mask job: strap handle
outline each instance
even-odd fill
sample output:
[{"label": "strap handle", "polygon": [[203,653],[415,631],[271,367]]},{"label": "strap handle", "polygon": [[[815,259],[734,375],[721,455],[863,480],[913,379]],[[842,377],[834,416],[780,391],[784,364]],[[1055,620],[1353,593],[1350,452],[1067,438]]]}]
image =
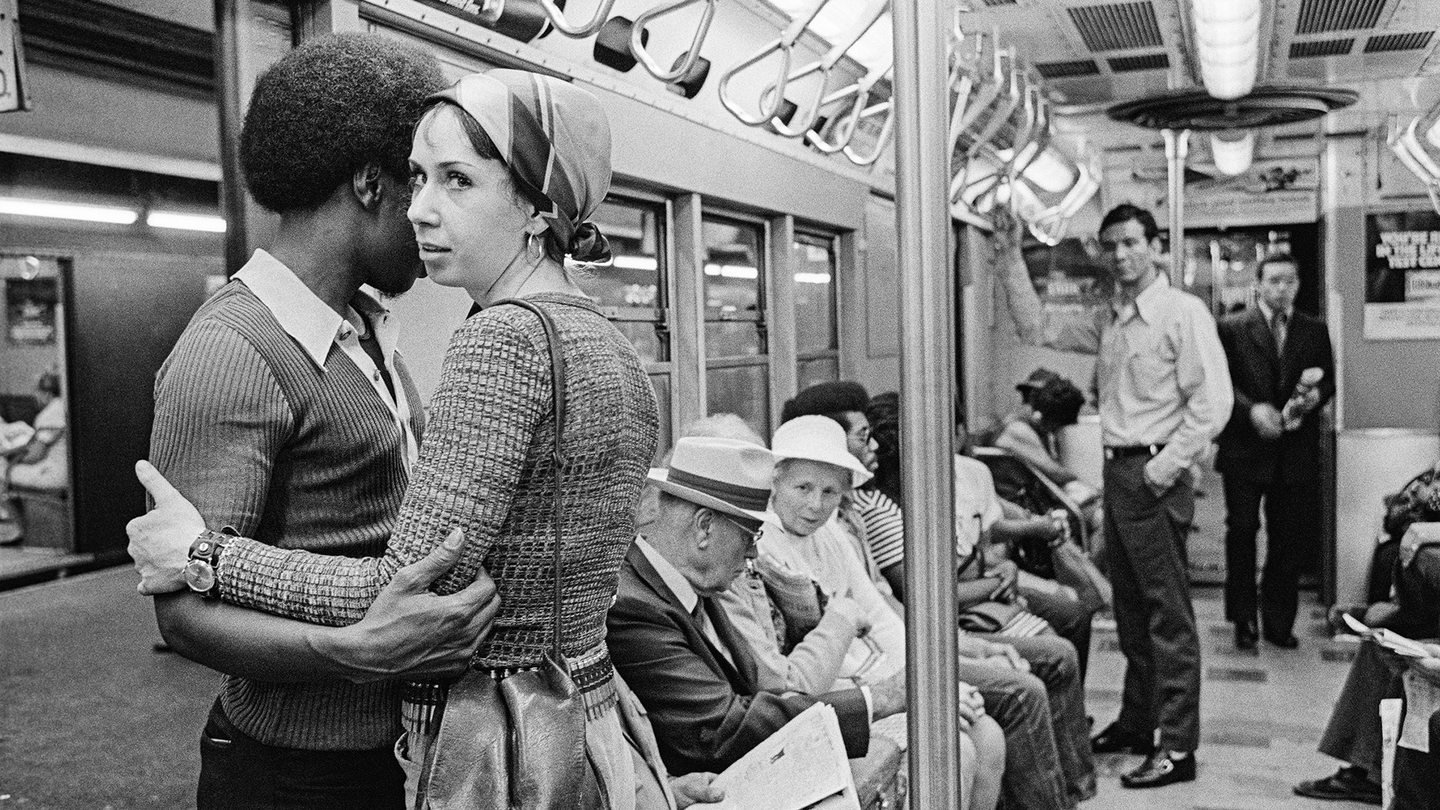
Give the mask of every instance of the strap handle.
[{"label": "strap handle", "polygon": [[516,297],[495,302],[492,306],[507,304],[526,309],[538,317],[545,331],[550,358],[555,418],[555,439],[553,451],[555,496],[552,503],[555,530],[553,598],[553,657],[556,664],[565,667],[562,646],[562,529],[564,522],[563,493],[564,471],[567,463],[563,451],[563,441],[565,418],[566,369],[564,356],[557,327],[550,315],[533,302]]}]

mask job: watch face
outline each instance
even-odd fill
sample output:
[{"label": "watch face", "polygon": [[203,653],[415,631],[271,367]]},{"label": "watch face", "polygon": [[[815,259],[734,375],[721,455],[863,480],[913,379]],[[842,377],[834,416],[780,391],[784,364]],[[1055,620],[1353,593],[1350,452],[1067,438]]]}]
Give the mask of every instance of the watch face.
[{"label": "watch face", "polygon": [[195,592],[205,593],[211,590],[215,585],[215,574],[211,565],[203,560],[191,560],[185,567],[184,571],[186,584]]}]

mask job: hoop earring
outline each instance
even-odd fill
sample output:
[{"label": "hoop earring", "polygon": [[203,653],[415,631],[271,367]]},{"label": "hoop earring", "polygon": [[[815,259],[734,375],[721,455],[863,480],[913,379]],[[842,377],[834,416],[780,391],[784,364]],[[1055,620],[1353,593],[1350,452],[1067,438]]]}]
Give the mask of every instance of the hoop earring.
[{"label": "hoop earring", "polygon": [[543,246],[537,233],[529,233],[527,240],[527,253],[531,259],[538,261],[542,258],[543,252]]}]

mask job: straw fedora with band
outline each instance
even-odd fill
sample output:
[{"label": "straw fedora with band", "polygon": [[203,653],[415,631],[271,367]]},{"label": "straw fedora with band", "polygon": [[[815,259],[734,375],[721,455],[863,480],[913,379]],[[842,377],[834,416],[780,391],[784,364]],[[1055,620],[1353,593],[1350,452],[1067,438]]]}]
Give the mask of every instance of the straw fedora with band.
[{"label": "straw fedora with band", "polygon": [[849,470],[852,474],[852,488],[861,486],[873,476],[848,450],[846,431],[839,423],[826,416],[809,415],[797,417],[781,425],[772,438],[772,449],[777,460],[800,459],[822,462]]},{"label": "straw fedora with band", "polygon": [[647,478],[664,492],[698,505],[752,521],[773,521],[777,518],[768,508],[773,481],[775,455],[762,446],[739,440],[707,437],[683,437],[676,442],[668,468],[652,468]]}]

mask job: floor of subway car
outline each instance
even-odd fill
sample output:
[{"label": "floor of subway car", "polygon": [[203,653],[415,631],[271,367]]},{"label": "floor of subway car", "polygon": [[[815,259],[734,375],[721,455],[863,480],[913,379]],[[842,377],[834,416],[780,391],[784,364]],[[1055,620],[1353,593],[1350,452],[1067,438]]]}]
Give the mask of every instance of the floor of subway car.
[{"label": "floor of subway car", "polygon": [[[0,594],[0,807],[33,810],[84,808],[191,808],[197,767],[196,735],[219,682],[214,672],[172,654],[156,654],[151,648],[157,637],[148,600],[135,595],[133,571],[118,568]],[[1196,606],[1204,641],[1203,740],[1198,781],[1151,791],[1127,791],[1119,787],[1118,774],[1139,761],[1137,757],[1101,757],[1100,796],[1083,806],[1092,810],[1143,808],[1199,808],[1203,810],[1248,810],[1271,807],[1358,810],[1360,805],[1320,802],[1291,795],[1292,783],[1332,771],[1336,764],[1314,751],[1330,706],[1342,683],[1353,646],[1324,639],[1319,607],[1308,603],[1297,631],[1303,645],[1293,652],[1264,647],[1256,654],[1235,654],[1216,588],[1196,591]],[[1101,726],[1116,715],[1123,664],[1111,624],[1096,626],[1087,708]]]}]

